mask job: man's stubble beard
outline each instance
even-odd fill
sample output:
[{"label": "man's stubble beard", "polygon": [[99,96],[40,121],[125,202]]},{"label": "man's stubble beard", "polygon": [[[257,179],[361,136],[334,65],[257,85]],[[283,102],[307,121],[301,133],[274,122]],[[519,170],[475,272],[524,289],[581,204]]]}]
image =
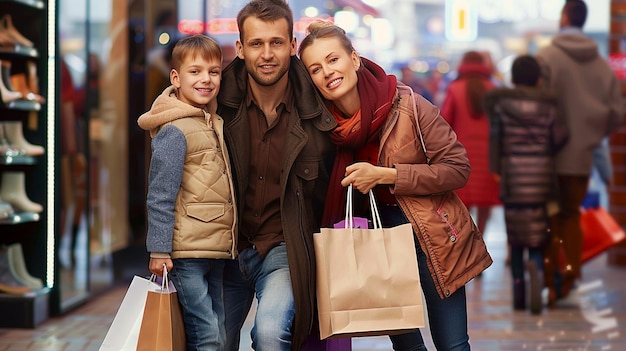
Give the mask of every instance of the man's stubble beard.
[{"label": "man's stubble beard", "polygon": [[[256,65],[254,70],[250,70],[248,66],[248,73],[252,78],[255,82],[257,84],[261,86],[268,87],[274,86],[278,82],[288,73],[289,69],[289,63],[285,66],[281,66],[280,70],[278,71],[276,75],[268,76],[261,74],[256,70]],[[263,78],[267,78],[271,77],[273,78],[270,80]]]}]

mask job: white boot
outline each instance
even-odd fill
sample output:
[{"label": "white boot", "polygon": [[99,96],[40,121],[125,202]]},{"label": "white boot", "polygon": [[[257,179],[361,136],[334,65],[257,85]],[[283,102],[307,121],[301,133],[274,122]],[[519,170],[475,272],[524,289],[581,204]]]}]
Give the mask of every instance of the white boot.
[{"label": "white boot", "polygon": [[4,127],[4,135],[6,139],[13,148],[18,150],[23,151],[23,154],[33,156],[38,156],[43,154],[45,150],[42,146],[30,144],[24,137],[23,132],[22,121],[6,121],[3,123]]},{"label": "white boot", "polygon": [[34,212],[39,213],[43,211],[43,206],[30,200],[26,194],[25,185],[25,176],[24,172],[15,172],[7,171],[2,173],[2,182],[0,188],[0,197],[5,201],[11,204],[16,211]]},{"label": "white boot", "polygon": [[43,288],[43,283],[41,279],[33,277],[28,271],[26,265],[21,244],[20,243],[16,243],[8,246],[8,251],[9,265],[14,276],[25,285],[34,290],[38,290]]}]

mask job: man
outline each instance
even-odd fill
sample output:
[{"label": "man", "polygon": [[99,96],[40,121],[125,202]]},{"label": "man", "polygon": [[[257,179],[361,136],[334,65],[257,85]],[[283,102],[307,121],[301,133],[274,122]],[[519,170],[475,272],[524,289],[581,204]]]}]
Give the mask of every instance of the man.
[{"label": "man", "polygon": [[227,350],[238,350],[240,330],[256,295],[258,302],[252,336],[254,350],[299,350],[313,327],[315,311],[315,260],[312,234],[319,228],[323,201],[328,183],[327,158],[333,152],[327,132],[335,127],[336,123],[316,93],[305,68],[296,57],[296,40],[293,35],[293,14],[284,0],[251,0],[237,15],[240,36],[236,44],[237,57],[224,69],[222,88],[218,97],[218,112],[225,120],[225,135],[230,155],[239,210],[239,259],[227,263],[224,274],[224,300],[226,315]]},{"label": "man", "polygon": [[562,10],[560,21],[560,32],[556,35],[551,44],[538,52],[536,56],[542,68],[542,75],[546,87],[554,91],[559,99],[559,107],[569,131],[569,138],[563,148],[558,151],[555,160],[559,191],[558,203],[561,210],[552,218],[552,231],[554,236],[562,238],[567,261],[565,269],[561,274],[561,285],[555,287],[554,274],[556,262],[554,254],[556,248],[548,249],[547,256],[551,261],[547,262],[544,273],[547,285],[550,289],[550,304],[554,304],[557,298],[567,296],[574,284],[575,280],[581,277],[581,264],[583,236],[580,226],[580,218],[579,207],[586,193],[589,179],[592,169],[592,152],[609,133],[619,127],[623,122],[623,103],[618,80],[606,61],[600,56],[596,42],[581,31],[587,16],[587,6],[582,0],[567,0]]}]

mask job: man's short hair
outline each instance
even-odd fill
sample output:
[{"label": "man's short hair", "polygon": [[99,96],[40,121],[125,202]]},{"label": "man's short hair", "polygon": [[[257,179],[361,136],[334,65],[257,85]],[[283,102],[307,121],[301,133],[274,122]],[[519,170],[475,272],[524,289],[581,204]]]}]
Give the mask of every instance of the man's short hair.
[{"label": "man's short hair", "polygon": [[285,0],[252,0],[240,10],[237,16],[237,21],[239,32],[239,37],[242,42],[243,40],[243,24],[248,17],[255,17],[266,22],[272,22],[281,19],[285,19],[288,23],[288,27],[290,31],[289,36],[289,40],[293,39],[293,32],[294,20],[292,11],[288,4]]},{"label": "man's short hair", "polygon": [[585,2],[581,0],[567,0],[563,8],[563,13],[567,16],[570,25],[575,27],[582,28],[586,21],[588,11]]}]

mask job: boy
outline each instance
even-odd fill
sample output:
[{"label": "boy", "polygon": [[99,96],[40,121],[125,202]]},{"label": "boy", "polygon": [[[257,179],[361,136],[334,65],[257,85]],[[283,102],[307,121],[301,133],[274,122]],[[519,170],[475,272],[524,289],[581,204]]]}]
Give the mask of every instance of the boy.
[{"label": "boy", "polygon": [[499,180],[500,198],[505,206],[505,218],[508,242],[511,246],[511,269],[513,281],[513,307],[517,310],[524,310],[526,306],[526,297],[524,277],[524,252],[527,248],[529,259],[528,268],[530,276],[530,309],[533,314],[539,314],[542,308],[541,295],[542,286],[539,272],[543,267],[543,250],[550,240],[547,207],[548,202],[554,197],[553,189],[555,189],[554,154],[566,139],[566,130],[557,117],[556,98],[546,91],[539,88],[540,66],[532,56],[524,55],[515,59],[512,66],[512,78],[515,88],[498,88],[489,93],[486,98],[486,106],[490,121],[490,168]]},{"label": "boy", "polygon": [[177,290],[182,309],[187,339],[187,350],[223,350],[225,339],[222,282],[225,259],[234,259],[236,254],[236,210],[232,195],[232,178],[223,136],[223,119],[216,114],[216,97],[220,87],[222,60],[220,45],[206,35],[193,35],[179,41],[173,49],[170,79],[172,85],[156,98],[150,110],[137,120],[141,128],[149,130],[152,138],[152,152],[147,199],[148,222],[147,249],[150,253],[149,270],[160,277],[164,264],[170,273],[170,278]]}]

